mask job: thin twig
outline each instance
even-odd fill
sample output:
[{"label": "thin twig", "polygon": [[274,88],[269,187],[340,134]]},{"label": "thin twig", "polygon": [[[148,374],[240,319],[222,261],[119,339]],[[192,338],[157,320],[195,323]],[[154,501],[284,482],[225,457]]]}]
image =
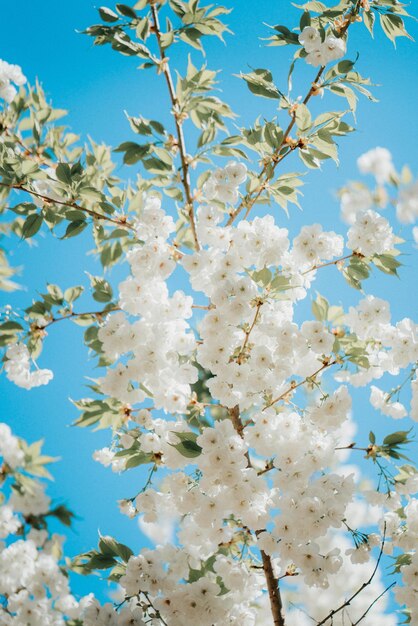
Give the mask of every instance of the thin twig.
[{"label": "thin twig", "polygon": [[313,266],[307,270],[303,272],[302,271],[302,275],[305,275],[313,271],[315,271],[324,267],[330,266],[332,265],[336,265],[339,263],[351,258],[355,256],[360,256],[360,255],[353,252],[353,253],[347,255],[331,261]]},{"label": "thin twig", "polygon": [[307,377],[298,383],[291,384],[287,390],[273,400],[263,408],[263,411],[272,406],[278,402],[286,397],[287,395],[308,382],[310,382],[320,373],[324,370],[339,362],[335,359],[334,361],[324,362],[322,366],[311,375]]},{"label": "thin twig", "polygon": [[259,316],[261,307],[263,303],[262,299],[257,301],[256,310],[253,320],[250,327],[249,327],[248,331],[245,331],[245,337],[244,341],[237,358],[237,363],[240,364],[244,355],[246,347],[248,343],[250,335],[256,324]]},{"label": "thin twig", "polygon": [[356,622],[353,623],[352,626],[357,626],[366,616],[371,609],[378,601],[383,595],[387,593],[390,589],[396,585],[395,581],[388,586],[387,586],[385,590],[380,594],[375,599],[369,606],[367,609]]},{"label": "thin twig", "polygon": [[152,31],[155,35],[157,40],[159,50],[160,58],[159,66],[165,77],[172,106],[172,112],[174,117],[181,163],[182,177],[182,182],[185,192],[186,204],[190,225],[192,235],[196,250],[200,249],[196,228],[194,208],[194,201],[191,189],[190,173],[189,169],[190,165],[186,149],[184,134],[179,110],[179,103],[173,81],[169,64],[161,38],[161,31],[158,13],[158,9],[155,3],[150,3],[152,17],[154,22]]},{"label": "thin twig", "polygon": [[78,312],[71,312],[61,317],[53,318],[43,325],[36,325],[36,330],[44,330],[48,327],[55,323],[69,319],[76,318],[89,315],[94,316],[98,318],[108,314],[109,313],[119,311],[121,310],[120,307],[115,307],[105,310],[100,311]]}]

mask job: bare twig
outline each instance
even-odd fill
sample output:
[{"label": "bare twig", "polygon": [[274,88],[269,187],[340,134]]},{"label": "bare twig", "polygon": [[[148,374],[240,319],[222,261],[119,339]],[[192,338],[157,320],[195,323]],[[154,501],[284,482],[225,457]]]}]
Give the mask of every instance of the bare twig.
[{"label": "bare twig", "polygon": [[315,271],[321,268],[333,265],[336,265],[342,262],[355,256],[360,256],[360,255],[353,252],[353,253],[347,255],[331,261],[324,263],[315,265],[310,268],[302,273],[302,275],[305,275],[313,271]]},{"label": "bare twig", "polygon": [[180,158],[181,162],[182,178],[181,178],[185,194],[187,211],[191,230],[196,250],[200,249],[196,228],[194,208],[194,201],[191,189],[190,174],[190,166],[186,148],[181,116],[179,110],[179,104],[174,85],[169,64],[161,38],[161,31],[158,13],[158,9],[155,3],[150,3],[151,12],[154,24],[152,30],[156,37],[158,45],[160,57],[159,66],[165,77],[172,106],[172,112],[174,117]]},{"label": "bare twig", "polygon": [[[336,609],[333,609],[325,618],[318,622],[316,626],[321,626],[327,622],[328,620],[332,620],[335,615],[351,604],[351,603],[364,589],[370,585],[376,574],[379,567],[380,563],[383,553],[385,543],[386,535],[386,523],[384,526],[383,536],[380,550],[379,555],[377,559],[376,564],[368,580],[361,585],[349,598]],[[368,610],[372,607],[370,606]]]},{"label": "bare twig", "polygon": [[375,599],[369,606],[367,609],[356,622],[353,623],[352,626],[357,626],[366,616],[372,608],[379,600],[383,595],[387,593],[390,589],[396,585],[395,581],[388,586],[387,586],[385,590],[380,594]]}]

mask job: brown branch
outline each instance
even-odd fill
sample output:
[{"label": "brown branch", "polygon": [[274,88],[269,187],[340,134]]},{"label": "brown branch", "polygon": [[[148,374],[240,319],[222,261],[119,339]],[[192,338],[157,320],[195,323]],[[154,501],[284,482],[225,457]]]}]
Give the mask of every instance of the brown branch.
[{"label": "brown branch", "polygon": [[9,184],[0,181],[0,186],[7,187],[11,189],[20,190],[28,193],[49,203],[72,208],[86,213],[96,219],[110,222],[120,227],[125,227],[134,231],[136,230],[133,225],[126,221],[125,217],[115,219],[82,206],[73,201],[69,201],[57,200],[43,194],[37,192],[26,187],[21,184]]},{"label": "brown branch", "polygon": [[176,93],[167,56],[163,47],[161,37],[161,30],[159,21],[158,10],[156,5],[153,1],[150,8],[154,24],[152,30],[156,37],[158,45],[160,57],[159,66],[165,77],[172,106],[172,112],[174,116],[179,151],[181,163],[182,177],[181,179],[185,193],[186,204],[190,225],[192,235],[196,250],[200,249],[196,228],[194,208],[194,201],[191,189],[190,174],[190,166],[186,148],[181,116],[179,109],[179,102]]},{"label": "brown branch", "polygon": [[271,559],[262,549],[261,554],[264,572],[267,584],[274,626],[285,626],[285,622],[283,614],[283,608],[278,584],[278,580],[275,576],[273,570]]},{"label": "brown branch", "polygon": [[[382,557],[385,543],[386,535],[386,522],[384,528],[382,541],[380,550],[379,555],[374,568],[368,580],[361,585],[349,598],[336,609],[332,610],[324,619],[318,622],[316,626],[321,626],[331,619],[332,620],[335,615],[351,604],[351,603],[364,589],[370,585],[376,574]],[[379,598],[374,601],[376,602]],[[368,610],[372,607],[370,606]]]},{"label": "brown branch", "polygon": [[267,462],[264,468],[258,471],[257,470],[257,475],[260,476],[274,469],[274,467],[273,460],[271,460]]},{"label": "brown branch", "polygon": [[236,405],[236,406],[229,410],[230,417],[233,425],[236,431],[241,438],[243,438],[244,437],[243,432],[244,428],[242,422],[240,418],[240,414],[239,405]]},{"label": "brown branch", "polygon": [[286,397],[289,394],[301,386],[311,381],[320,373],[324,370],[333,365],[338,363],[340,361],[334,360],[335,361],[324,362],[322,366],[311,375],[307,377],[298,383],[290,384],[289,388],[284,392],[280,395],[274,399],[262,409],[264,411]]},{"label": "brown branch", "polygon": [[[285,626],[285,621],[283,615],[283,610],[278,580],[274,574],[271,559],[263,550],[260,550],[262,559],[264,573],[266,580],[274,626]],[[240,414],[239,405],[237,405],[229,410],[230,417],[235,430],[242,439],[244,438],[244,427],[240,418]],[[248,451],[246,455],[248,462],[248,466],[252,468],[252,466]],[[260,530],[255,533],[257,535],[264,531]]]}]

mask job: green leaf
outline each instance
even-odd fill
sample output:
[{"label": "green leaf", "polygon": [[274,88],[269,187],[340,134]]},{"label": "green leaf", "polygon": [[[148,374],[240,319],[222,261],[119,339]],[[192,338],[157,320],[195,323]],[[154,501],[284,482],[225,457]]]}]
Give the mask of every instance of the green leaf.
[{"label": "green leaf", "polygon": [[126,563],[128,562],[129,558],[133,555],[133,551],[127,546],[123,544],[116,541],[113,537],[109,536],[100,536],[99,545],[99,549],[103,555],[110,556],[119,556]]},{"label": "green leaf", "polygon": [[86,227],[88,223],[84,220],[76,220],[74,221],[69,223],[66,229],[66,231],[62,239],[70,238],[71,237],[76,236],[82,232]]},{"label": "green leaf", "polygon": [[375,14],[371,11],[364,11],[363,14],[363,20],[366,27],[370,33],[372,37],[374,36],[373,32],[375,20]]},{"label": "green leaf", "polygon": [[61,304],[63,303],[64,297],[63,293],[60,287],[57,285],[52,284],[48,284],[47,286],[47,290],[49,295],[55,303]]},{"label": "green leaf", "polygon": [[100,570],[105,569],[109,569],[117,564],[117,560],[110,556],[105,555],[98,553],[94,553],[90,560],[86,563],[86,567],[90,569],[98,569]]},{"label": "green leaf", "polygon": [[196,442],[197,436],[195,433],[191,432],[180,433],[175,431],[172,431],[174,435],[176,435],[180,442],[179,444],[170,444],[183,456],[187,458],[195,458],[200,456],[202,449]]},{"label": "green leaf", "polygon": [[151,454],[140,451],[133,455],[126,461],[125,466],[126,470],[145,464],[152,462],[153,458]]},{"label": "green leaf", "polygon": [[17,332],[23,330],[23,328],[21,324],[17,322],[10,320],[0,324],[0,333],[11,332]]},{"label": "green leaf", "polygon": [[256,69],[252,72],[247,74],[240,74],[240,76],[247,84],[250,91],[254,94],[258,96],[275,99],[280,99],[282,94],[274,84],[272,75],[270,71],[265,69]]},{"label": "green leaf", "polygon": [[136,13],[130,6],[123,4],[118,3],[117,5],[116,3],[116,9],[124,16],[134,19],[138,18]]},{"label": "green leaf", "polygon": [[395,44],[396,38],[404,36],[412,39],[406,30],[404,24],[403,20],[400,16],[392,14],[380,14],[380,23],[383,30],[387,37]]},{"label": "green leaf", "polygon": [[309,27],[311,24],[311,19],[309,11],[305,10],[302,15],[300,19],[300,23],[299,27],[302,32],[305,27]]},{"label": "green leaf", "polygon": [[150,150],[150,144],[140,145],[134,142],[124,142],[117,147],[114,151],[117,152],[124,152],[123,160],[125,164],[131,165],[136,163],[144,158],[148,154]]},{"label": "green leaf", "polygon": [[401,262],[396,259],[393,255],[387,254],[380,255],[375,255],[372,259],[373,264],[380,270],[385,273],[391,275],[398,275],[397,270],[402,264]]},{"label": "green leaf", "polygon": [[108,302],[112,300],[113,295],[113,291],[111,286],[109,282],[102,277],[94,276],[89,275],[90,281],[93,288],[93,297],[96,301],[101,302]]},{"label": "green leaf", "polygon": [[69,303],[71,303],[78,299],[84,290],[85,289],[81,286],[75,286],[69,288],[65,290],[64,295],[64,299]]},{"label": "green leaf", "polygon": [[384,438],[383,443],[384,445],[389,447],[394,446],[405,443],[408,443],[408,436],[411,431],[410,430],[406,431],[398,431],[389,435]]},{"label": "green leaf", "polygon": [[48,515],[51,515],[57,518],[60,522],[66,526],[71,527],[72,521],[75,516],[73,512],[68,509],[65,505],[60,505],[49,511]]},{"label": "green leaf", "polygon": [[98,9],[99,11],[100,16],[104,22],[115,22],[119,20],[119,16],[113,11],[109,8],[103,6]]},{"label": "green leaf", "polygon": [[306,133],[310,129],[312,125],[312,120],[310,112],[308,108],[304,103],[298,104],[296,109],[295,118],[296,124],[298,128],[302,133]]},{"label": "green leaf", "polygon": [[55,171],[57,179],[65,184],[70,185],[71,185],[72,181],[72,177],[70,165],[66,163],[59,163],[57,166]]},{"label": "green leaf", "polygon": [[42,224],[43,220],[42,216],[37,213],[28,216],[25,221],[22,228],[22,237],[26,239],[31,237],[35,235],[39,230]]},{"label": "green leaf", "polygon": [[329,303],[324,297],[318,294],[316,299],[312,303],[312,311],[316,319],[320,321],[324,321],[327,320],[327,316],[329,307]]}]

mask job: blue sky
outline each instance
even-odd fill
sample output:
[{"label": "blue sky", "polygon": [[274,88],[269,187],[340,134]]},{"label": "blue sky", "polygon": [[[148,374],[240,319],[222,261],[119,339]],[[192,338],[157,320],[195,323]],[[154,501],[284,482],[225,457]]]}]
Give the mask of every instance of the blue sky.
[{"label": "blue sky", "polygon": [[[68,125],[85,140],[89,135],[96,141],[115,145],[134,138],[123,112],[167,120],[165,85],[149,72],[137,72],[135,60],[119,55],[108,47],[93,47],[92,39],[77,32],[98,21],[92,0],[74,0],[70,2],[17,0],[12,3],[3,3],[0,30],[0,58],[20,64],[31,82],[38,76],[55,106],[69,110]],[[49,386],[28,392],[16,388],[3,377],[0,382],[1,420],[9,423],[17,434],[32,440],[46,437],[46,453],[62,457],[54,469],[56,479],[50,490],[55,498],[61,497],[80,517],[67,541],[67,552],[74,555],[96,545],[98,529],[128,543],[136,550],[147,541],[140,535],[135,522],[118,515],[115,500],[138,492],[143,480],[141,469],[118,477],[91,460],[92,451],[109,443],[109,432],[94,433],[69,426],[77,414],[67,399],[87,396],[85,376],[98,376],[83,347],[80,329],[70,324],[58,324],[51,328],[40,363],[54,370],[55,378]],[[362,25],[350,29],[350,57],[359,52],[358,70],[379,85],[373,91],[380,101],[377,105],[361,99],[358,110],[357,132],[341,141],[341,165],[325,164],[322,173],[312,172],[306,177],[302,213],[292,207],[290,223],[279,208],[278,220],[294,232],[304,223],[322,222],[325,227],[343,232],[334,191],[348,179],[357,177],[356,158],[363,152],[377,145],[389,148],[398,167],[408,162],[416,174],[417,99],[418,93],[415,68],[418,61],[418,46],[406,39],[399,39],[396,51],[378,28],[374,42]],[[274,103],[250,95],[245,85],[233,75],[252,67],[266,67],[272,70],[278,84],[284,86],[293,49],[266,47],[261,38],[269,35],[266,24],[297,25],[299,12],[286,0],[242,0],[223,4],[235,10],[226,19],[235,34],[226,36],[227,47],[217,40],[208,40],[206,47],[208,67],[219,70],[224,98],[240,116],[236,123],[249,124],[259,115],[273,115]],[[47,234],[31,248],[24,242],[13,242],[13,264],[24,266],[20,280],[28,289],[6,297],[16,307],[24,307],[49,282],[65,286],[87,284],[85,270],[98,274],[100,269],[92,256],[85,256],[90,246],[88,235],[61,243]],[[408,241],[400,280],[378,276],[369,281],[366,291],[383,297],[391,297],[394,318],[417,317],[416,279],[418,266],[407,230],[405,237]],[[342,299],[347,303],[356,303],[359,294],[348,290],[331,267],[321,278],[317,288],[336,304]],[[356,414],[363,416],[362,434],[367,433],[370,425],[383,432],[395,431],[399,425],[373,412],[366,401],[366,394],[360,391],[355,398]],[[296,93],[304,94],[314,72],[302,64],[297,68]],[[99,588],[99,582],[76,580],[74,589],[80,593]],[[312,104],[317,109],[328,110],[337,106],[343,108],[343,101],[335,99],[329,104],[318,100]],[[287,171],[302,170],[296,157],[294,163],[288,162]],[[409,31],[417,38],[418,28],[414,21],[409,21]],[[202,61],[198,52],[192,52],[195,65]],[[173,56],[173,62],[184,67],[184,61]],[[134,169],[120,173],[134,176]]]}]

